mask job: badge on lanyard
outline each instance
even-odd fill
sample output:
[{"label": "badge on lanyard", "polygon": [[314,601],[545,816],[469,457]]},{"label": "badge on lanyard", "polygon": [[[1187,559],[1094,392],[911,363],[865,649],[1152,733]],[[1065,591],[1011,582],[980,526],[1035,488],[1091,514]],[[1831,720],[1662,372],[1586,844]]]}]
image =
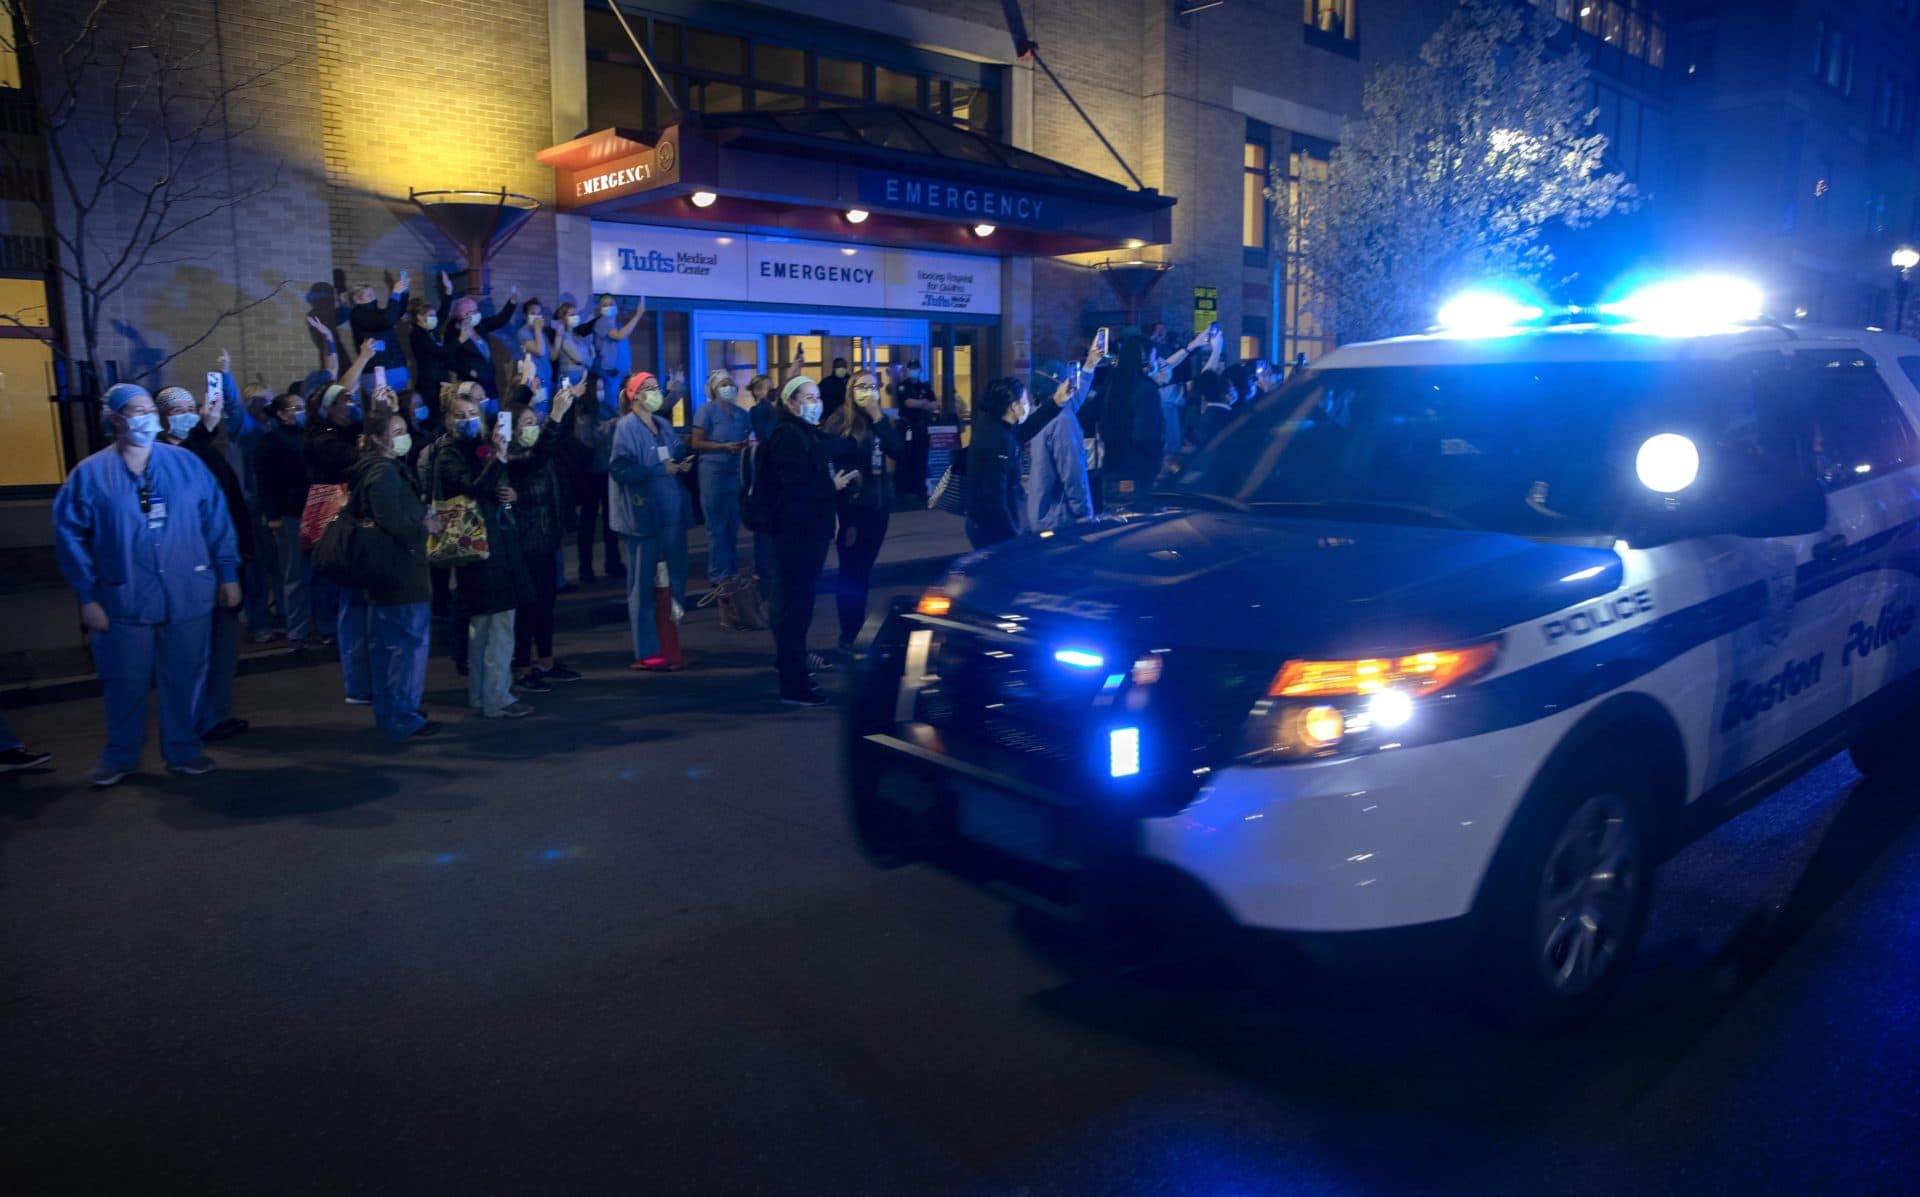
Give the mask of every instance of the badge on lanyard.
[{"label": "badge on lanyard", "polygon": [[165,498],[154,493],[151,472],[141,474],[138,486],[138,496],[141,512],[146,518],[149,531],[159,531],[165,527],[167,520],[167,507]]}]

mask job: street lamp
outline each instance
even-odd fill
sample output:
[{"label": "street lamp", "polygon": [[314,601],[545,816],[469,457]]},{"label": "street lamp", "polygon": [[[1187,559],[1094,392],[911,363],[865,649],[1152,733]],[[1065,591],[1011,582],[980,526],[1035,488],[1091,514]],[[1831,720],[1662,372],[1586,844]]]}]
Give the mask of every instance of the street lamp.
[{"label": "street lamp", "polygon": [[1914,267],[1920,264],[1920,252],[1910,246],[1902,246],[1893,252],[1890,259],[1892,266],[1896,269],[1894,318],[1892,322],[1892,329],[1896,334],[1904,331],[1905,315],[1911,284],[1911,277]]}]

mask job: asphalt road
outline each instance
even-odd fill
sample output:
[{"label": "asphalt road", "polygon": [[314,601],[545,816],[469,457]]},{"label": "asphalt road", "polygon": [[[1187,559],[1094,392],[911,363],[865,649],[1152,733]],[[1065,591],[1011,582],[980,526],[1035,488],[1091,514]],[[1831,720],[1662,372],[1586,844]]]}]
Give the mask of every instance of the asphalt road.
[{"label": "asphalt road", "polygon": [[[1276,1003],[1179,967],[1108,976],[1034,945],[995,902],[921,869],[878,873],[857,857],[838,806],[835,714],[774,705],[764,637],[723,637],[703,612],[688,629],[700,667],[677,676],[631,676],[614,630],[564,639],[561,653],[589,674],[516,724],[464,720],[433,745],[387,747],[323,667],[242,679],[242,704],[257,730],[217,752],[223,771],[193,782],[150,773],[102,794],[77,783],[97,747],[97,708],[78,702],[11,713],[27,740],[59,754],[51,772],[0,780],[0,1187],[7,1193],[1308,1194],[1920,1193],[1920,794],[1868,791],[1839,759],[1692,847],[1659,875],[1658,912],[1635,984],[1604,1023],[1566,1042],[1517,1042],[1436,1010],[1357,995]],[[437,659],[429,700],[462,704],[452,673]]]}]

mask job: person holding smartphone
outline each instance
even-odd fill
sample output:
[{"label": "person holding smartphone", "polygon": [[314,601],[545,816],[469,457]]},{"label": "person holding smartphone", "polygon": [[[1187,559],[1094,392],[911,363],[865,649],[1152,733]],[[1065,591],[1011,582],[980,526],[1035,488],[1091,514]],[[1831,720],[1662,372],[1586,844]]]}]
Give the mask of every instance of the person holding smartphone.
[{"label": "person holding smartphone", "polygon": [[552,684],[580,681],[581,675],[555,659],[553,645],[554,617],[559,583],[553,560],[564,539],[560,480],[555,461],[567,435],[563,426],[576,398],[573,386],[562,387],[543,415],[544,386],[520,386],[508,414],[515,432],[509,450],[509,481],[517,496],[515,507],[517,529],[535,599],[517,609],[514,660],[525,665],[516,687],[527,693],[549,693]]},{"label": "person holding smartphone", "polygon": [[838,492],[839,530],[836,539],[838,565],[836,598],[839,623],[839,651],[849,657],[866,619],[873,567],[888,530],[893,496],[886,461],[902,462],[907,446],[894,422],[882,411],[880,378],[868,370],[853,375],[847,387],[848,402],[826,418],[822,428],[832,444],[834,470],[857,473],[854,482]]},{"label": "person holding smartphone", "polygon": [[1028,504],[1028,528],[1034,532],[1055,531],[1094,518],[1095,510],[1089,479],[1086,444],[1078,414],[1088,394],[1095,370],[1103,355],[1102,347],[1096,340],[1083,362],[1069,368],[1057,363],[1042,375],[1063,415],[1047,425],[1036,442],[1033,453]]},{"label": "person holding smartphone", "polygon": [[665,394],[653,373],[636,373],[622,390],[626,409],[615,429],[609,458],[610,494],[609,524],[623,537],[628,562],[627,599],[634,658],[631,669],[666,672],[684,667],[684,660],[665,652],[654,615],[654,592],[659,565],[665,562],[674,603],[684,606],[687,565],[688,496],[679,476],[695,468],[664,414]]},{"label": "person holding smartphone", "polygon": [[436,450],[429,493],[441,499],[463,496],[473,499],[486,525],[489,552],[486,559],[456,569],[459,605],[467,613],[469,705],[484,718],[522,718],[533,712],[513,694],[511,669],[516,610],[536,597],[519,540],[514,504],[518,497],[508,478],[507,466],[512,420],[499,418],[488,438],[478,403],[472,397],[455,394],[447,406],[448,438]]},{"label": "person holding smartphone", "polygon": [[[368,341],[376,342],[370,366],[384,369],[387,384],[396,390],[405,390],[409,380],[407,360],[402,348],[398,328],[401,318],[408,312],[409,272],[403,270],[392,286],[390,298],[384,309],[376,302],[378,294],[373,286],[363,285],[353,289],[346,296],[348,310],[346,322],[352,332],[356,352]],[[364,381],[371,370],[363,373],[363,386],[370,385]]]},{"label": "person holding smartphone", "polygon": [[1027,384],[1017,377],[995,379],[975,409],[967,459],[969,485],[966,529],[970,542],[977,550],[1011,539],[1027,531],[1027,504],[1022,478],[1022,449],[1056,417],[1065,398],[1059,391],[1036,407]]},{"label": "person holding smartphone", "polygon": [[829,702],[810,675],[807,639],[816,603],[818,584],[835,531],[838,493],[853,484],[859,472],[833,468],[831,443],[820,427],[824,406],[816,381],[804,374],[796,374],[782,388],[779,414],[764,447],[765,465],[772,491],[772,542],[776,578],[772,616],[780,701],[786,705],[821,706]]}]

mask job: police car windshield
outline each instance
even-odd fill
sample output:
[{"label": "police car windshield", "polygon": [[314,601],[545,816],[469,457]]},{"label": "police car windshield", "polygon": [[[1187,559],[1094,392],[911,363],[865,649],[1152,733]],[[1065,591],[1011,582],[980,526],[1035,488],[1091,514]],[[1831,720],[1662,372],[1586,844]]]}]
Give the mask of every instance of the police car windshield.
[{"label": "police car windshield", "polygon": [[1648,436],[1665,431],[1712,438],[1727,419],[1728,375],[1717,363],[1629,362],[1494,363],[1310,371],[1252,408],[1188,462],[1173,493],[1224,498],[1277,515],[1483,529],[1545,538],[1618,535],[1637,499],[1634,454]]}]

